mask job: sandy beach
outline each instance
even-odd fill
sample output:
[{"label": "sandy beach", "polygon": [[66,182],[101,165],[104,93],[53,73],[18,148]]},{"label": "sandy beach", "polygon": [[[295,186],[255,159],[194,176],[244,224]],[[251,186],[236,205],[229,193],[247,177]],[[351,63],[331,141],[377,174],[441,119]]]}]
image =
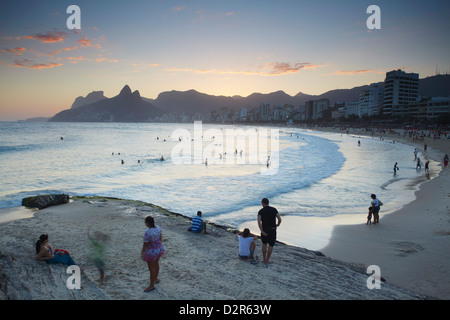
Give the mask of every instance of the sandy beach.
[{"label": "sandy beach", "polygon": [[[145,202],[106,198],[74,198],[67,204],[50,207],[39,211],[20,208],[5,209],[1,212],[0,229],[0,299],[37,300],[43,299],[74,300],[262,300],[387,299],[450,299],[450,243],[449,194],[446,188],[450,178],[449,167],[438,174],[440,167],[431,168],[431,181],[425,175],[415,181],[413,187],[420,183],[420,189],[416,193],[416,200],[397,211],[387,214],[389,208],[382,207],[379,225],[365,225],[365,217],[344,216],[325,218],[314,218],[285,216],[278,233],[309,233],[313,239],[323,241],[323,231],[333,233],[320,252],[309,250],[307,246],[277,243],[272,256],[273,263],[267,266],[261,262],[254,265],[237,258],[238,243],[234,231],[210,224],[206,235],[187,232],[190,222],[189,218]],[[166,253],[160,262],[160,281],[155,291],[144,293],[149,281],[147,265],[141,260],[140,251],[145,230],[144,219],[149,214],[162,229]],[[68,250],[76,262],[82,262],[81,289],[68,289],[66,282],[69,276],[64,265],[48,265],[44,262],[35,260],[35,243],[41,233],[48,233],[52,247]],[[106,283],[100,285],[98,271],[90,254],[90,244],[86,233],[89,229],[109,234],[106,268]],[[429,139],[427,156],[439,162],[448,148],[450,141]],[[367,267],[371,265],[379,266],[382,279],[379,289],[370,290],[367,286],[368,276]],[[407,138],[384,135],[385,139],[394,139],[422,149],[424,142],[414,143]],[[261,261],[261,243],[258,239],[255,253]],[[251,225],[251,231],[256,233],[257,229]],[[14,216],[22,219],[11,220]],[[349,132],[356,135],[361,132]]]},{"label": "sandy beach", "polygon": [[[450,168],[443,169],[437,176],[433,178],[443,166],[442,161],[444,155],[450,153],[450,140],[427,138],[419,142],[413,142],[412,138],[399,136],[395,134],[384,134],[376,133],[374,139],[384,138],[411,145],[411,156],[415,147],[425,155],[425,159],[430,158],[439,163],[439,167],[430,168],[430,181],[424,173],[414,184],[420,184],[419,190],[415,192],[416,199],[396,212],[386,214],[382,212],[390,209],[383,206],[380,212],[380,225],[366,225],[362,215],[359,223],[340,224],[334,227],[331,238],[328,245],[319,251],[330,257],[349,262],[380,266],[381,275],[389,282],[415,292],[432,296],[441,299],[450,299],[450,194],[448,190],[450,183]],[[359,131],[350,130],[349,134],[357,135],[364,135]],[[425,142],[429,148],[424,152]],[[329,127],[324,131],[332,131]]]},{"label": "sandy beach", "polygon": [[[238,243],[234,233],[219,226],[208,225],[208,234],[194,234],[187,231],[190,224],[190,218],[168,212],[161,208],[141,202],[98,198],[94,199],[79,199],[66,204],[51,207],[36,212],[33,217],[0,224],[0,298],[31,300],[49,299],[70,300],[74,299],[131,300],[292,300],[303,299],[421,299],[428,298],[382,281],[380,289],[368,290],[366,268],[362,265],[342,262],[302,248],[277,243],[272,256],[273,263],[267,266],[261,262],[255,265],[238,259]],[[154,291],[147,293],[142,291],[148,286],[149,274],[147,267],[140,257],[143,235],[145,231],[144,218],[149,215],[153,216],[156,222],[162,229],[166,254],[160,261],[160,282]],[[68,250],[75,261],[83,263],[80,289],[68,289],[66,283],[68,276],[65,265],[48,265],[44,262],[35,260],[34,245],[41,233],[48,233],[50,242],[54,247]],[[111,237],[108,247],[105,284],[99,284],[99,274],[91,258],[87,233],[89,227],[94,231],[102,231]],[[261,258],[261,244],[258,240],[255,253]]]}]

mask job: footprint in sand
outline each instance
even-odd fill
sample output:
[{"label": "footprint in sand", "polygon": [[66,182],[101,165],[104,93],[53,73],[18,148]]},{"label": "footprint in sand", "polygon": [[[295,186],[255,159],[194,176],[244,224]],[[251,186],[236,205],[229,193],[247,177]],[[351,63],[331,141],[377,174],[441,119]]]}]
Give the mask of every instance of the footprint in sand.
[{"label": "footprint in sand", "polygon": [[392,246],[393,244],[394,250],[400,252],[396,255],[405,257],[409,254],[416,253],[423,250],[423,247],[418,244],[406,241],[399,241],[395,242],[391,242]]}]

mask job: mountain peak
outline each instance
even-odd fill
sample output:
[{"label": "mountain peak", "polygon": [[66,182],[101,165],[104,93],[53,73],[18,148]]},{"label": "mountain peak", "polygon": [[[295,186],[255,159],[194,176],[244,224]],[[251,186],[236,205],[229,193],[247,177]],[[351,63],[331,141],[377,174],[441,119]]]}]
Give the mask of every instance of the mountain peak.
[{"label": "mountain peak", "polygon": [[138,90],[135,90],[132,94],[133,96],[137,98],[141,98],[140,94]]},{"label": "mountain peak", "polygon": [[132,92],[129,86],[127,85],[125,85],[122,90],[121,90],[119,95],[131,95],[132,93]]}]

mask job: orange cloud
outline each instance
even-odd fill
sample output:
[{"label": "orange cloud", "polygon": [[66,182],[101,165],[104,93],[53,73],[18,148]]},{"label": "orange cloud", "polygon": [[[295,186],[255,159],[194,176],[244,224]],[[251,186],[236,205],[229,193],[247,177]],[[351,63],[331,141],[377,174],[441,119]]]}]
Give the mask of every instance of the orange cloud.
[{"label": "orange cloud", "polygon": [[13,64],[9,64],[9,66],[16,67],[22,67],[32,69],[41,69],[52,68],[62,66],[62,64],[56,63],[51,63],[47,64],[41,63],[34,63],[32,60],[26,59],[22,61],[18,60],[15,60]]},{"label": "orange cloud", "polygon": [[93,43],[93,40],[88,40],[87,36],[86,36],[82,39],[78,40],[78,41],[82,47],[90,47],[101,48],[101,45],[97,43]]},{"label": "orange cloud", "polygon": [[78,48],[76,45],[75,47],[71,47],[63,48],[62,50],[65,52],[72,50],[76,50]]},{"label": "orange cloud", "polygon": [[5,53],[11,53],[18,56],[22,55],[26,52],[26,48],[22,47],[15,47],[17,48],[10,49],[6,49],[0,50],[0,52]]},{"label": "orange cloud", "polygon": [[52,52],[49,53],[50,56],[53,56],[62,52],[62,51],[58,49],[59,50],[56,50]]},{"label": "orange cloud", "polygon": [[116,59],[111,59],[103,57],[99,57],[101,58],[97,58],[96,61],[100,63],[104,61],[110,62],[112,63],[116,63],[119,61]]},{"label": "orange cloud", "polygon": [[60,49],[58,49],[54,51],[49,53],[50,56],[55,56],[57,54],[64,52],[66,52],[77,49],[78,47],[74,46],[76,47],[68,47]]},{"label": "orange cloud", "polygon": [[38,40],[44,43],[51,43],[60,42],[67,38],[67,33],[63,32],[49,32],[44,34],[42,33],[36,34],[28,36],[20,37],[17,39],[33,39]]},{"label": "orange cloud", "polygon": [[292,73],[297,73],[304,69],[314,69],[319,67],[323,67],[323,65],[314,65],[310,63],[297,63],[293,64],[289,63],[271,62],[273,63],[266,63],[257,67],[257,70],[232,70],[210,69],[203,69],[181,68],[169,68],[165,71],[176,72],[189,72],[205,74],[218,74],[253,75],[267,76],[282,75]]},{"label": "orange cloud", "polygon": [[80,56],[78,57],[66,57],[66,58],[69,62],[70,63],[78,63],[80,61],[84,61],[85,59],[84,57]]}]

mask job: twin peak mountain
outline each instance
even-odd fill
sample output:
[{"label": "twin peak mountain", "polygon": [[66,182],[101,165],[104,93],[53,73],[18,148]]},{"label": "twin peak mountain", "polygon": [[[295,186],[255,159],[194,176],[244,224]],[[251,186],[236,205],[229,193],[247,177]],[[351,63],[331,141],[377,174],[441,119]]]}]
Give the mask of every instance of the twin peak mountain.
[{"label": "twin peak mountain", "polygon": [[132,92],[129,86],[126,84],[117,96],[110,98],[105,98],[102,91],[95,91],[89,94],[85,97],[78,97],[75,101],[70,109],[59,112],[48,121],[54,122],[102,122],[106,121],[123,122],[141,122],[150,120],[163,114],[163,112],[151,103],[143,100],[140,95],[139,91]]}]

